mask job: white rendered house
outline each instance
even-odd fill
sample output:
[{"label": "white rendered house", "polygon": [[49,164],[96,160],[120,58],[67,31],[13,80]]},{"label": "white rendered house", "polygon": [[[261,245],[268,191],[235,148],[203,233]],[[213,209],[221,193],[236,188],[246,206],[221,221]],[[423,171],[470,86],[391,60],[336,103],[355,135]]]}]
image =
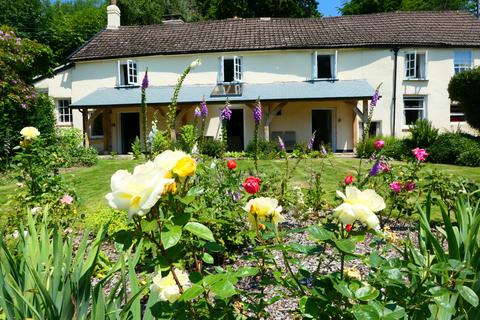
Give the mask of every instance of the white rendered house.
[{"label": "white rendered house", "polygon": [[119,8],[112,4],[108,9],[108,26],[70,56],[68,65],[56,71],[54,78],[37,81],[36,88],[46,90],[55,99],[58,109],[59,125],[77,127],[84,130],[87,142],[103,152],[127,153],[134,138],[141,135],[140,110],[140,85],[147,67],[150,84],[147,90],[149,127],[154,111],[158,113],[160,130],[165,125],[164,117],[178,77],[193,60],[200,58],[202,64],[187,76],[178,98],[177,128],[192,121],[194,108],[205,98],[209,109],[206,135],[220,139],[220,110],[228,98],[233,108],[233,117],[229,125],[228,147],[233,150],[243,150],[252,139],[254,124],[252,109],[256,99],[260,97],[263,108],[262,134],[266,140],[282,136],[288,145],[307,141],[316,132],[315,145],[328,144],[337,152],[352,151],[361,134],[361,123],[375,89],[379,84],[381,97],[375,109],[371,131],[377,134],[402,136],[408,133],[409,125],[424,117],[443,130],[450,130],[465,125],[461,111],[448,98],[447,85],[454,73],[480,65],[480,21],[467,12],[453,11],[421,12],[403,12],[324,18],[298,19],[260,18],[183,23],[179,20],[171,20],[159,25],[121,27]]}]

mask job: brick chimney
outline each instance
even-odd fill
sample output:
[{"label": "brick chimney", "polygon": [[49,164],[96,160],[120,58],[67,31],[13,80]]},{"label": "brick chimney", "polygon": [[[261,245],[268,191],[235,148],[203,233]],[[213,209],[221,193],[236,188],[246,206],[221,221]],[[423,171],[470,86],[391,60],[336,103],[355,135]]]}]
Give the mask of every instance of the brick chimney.
[{"label": "brick chimney", "polygon": [[120,10],[118,6],[116,4],[116,0],[112,0],[110,5],[107,8],[107,29],[116,29],[121,26],[120,25]]}]

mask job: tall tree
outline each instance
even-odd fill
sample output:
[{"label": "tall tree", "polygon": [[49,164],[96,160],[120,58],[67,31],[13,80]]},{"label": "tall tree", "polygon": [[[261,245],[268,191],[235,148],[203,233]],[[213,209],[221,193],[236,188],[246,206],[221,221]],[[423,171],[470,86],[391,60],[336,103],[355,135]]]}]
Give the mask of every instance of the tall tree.
[{"label": "tall tree", "polygon": [[250,0],[197,0],[198,7],[204,19],[208,20],[213,19],[221,19],[230,18],[236,16],[245,18],[254,17],[318,17],[320,14],[317,9],[318,5],[318,0],[262,0],[258,1]]},{"label": "tall tree", "polygon": [[471,9],[472,3],[477,0],[345,0],[343,4],[340,8],[340,12],[344,15],[361,14],[396,11],[398,10],[403,11],[435,10],[452,10]]},{"label": "tall tree", "polygon": [[165,15],[180,15],[187,21],[199,20],[199,15],[197,11],[196,2],[189,0],[118,0],[118,5],[121,12],[121,21],[122,25],[140,25],[157,24],[161,23]]}]

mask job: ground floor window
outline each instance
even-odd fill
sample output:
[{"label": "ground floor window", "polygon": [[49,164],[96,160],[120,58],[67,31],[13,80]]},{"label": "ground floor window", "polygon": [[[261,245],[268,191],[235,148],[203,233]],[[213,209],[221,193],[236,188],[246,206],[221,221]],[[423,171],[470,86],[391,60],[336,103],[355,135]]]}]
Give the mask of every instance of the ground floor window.
[{"label": "ground floor window", "polygon": [[72,110],[69,108],[71,101],[70,99],[59,99],[61,100],[57,100],[58,120],[58,122],[63,123],[69,123],[73,122],[73,119]]},{"label": "ground floor window", "polygon": [[465,121],[465,117],[463,109],[458,105],[450,105],[450,122],[463,122]]},{"label": "ground floor window", "polygon": [[[370,124],[368,135],[368,136],[372,137],[373,136],[378,136],[382,134],[381,127],[381,121],[372,121]],[[361,122],[359,124],[359,130],[360,134],[363,134],[364,128],[364,124],[365,123]]]},{"label": "ground floor window", "polygon": [[425,118],[425,97],[404,97],[404,125],[413,125],[417,121]]},{"label": "ground floor window", "polygon": [[92,122],[90,135],[91,135],[92,138],[98,137],[97,138],[103,137],[104,134],[103,129],[103,113],[100,113],[94,118]]}]

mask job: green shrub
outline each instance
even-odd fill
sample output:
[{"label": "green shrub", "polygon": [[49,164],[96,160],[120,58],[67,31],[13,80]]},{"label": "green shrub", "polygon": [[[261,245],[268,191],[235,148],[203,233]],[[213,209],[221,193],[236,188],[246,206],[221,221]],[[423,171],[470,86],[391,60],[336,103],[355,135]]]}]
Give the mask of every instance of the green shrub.
[{"label": "green shrub", "polygon": [[410,150],[408,146],[408,140],[404,139],[399,139],[390,136],[386,137],[382,136],[373,136],[375,137],[370,137],[361,142],[357,143],[357,157],[365,158],[369,158],[375,150],[374,143],[377,140],[384,140],[385,144],[383,152],[384,155],[391,158],[400,160],[401,159],[409,154]]},{"label": "green shrub", "polygon": [[166,150],[170,147],[170,142],[168,138],[167,133],[166,131],[156,131],[154,135],[151,144],[151,153],[154,157],[155,156]]},{"label": "green shrub", "polygon": [[83,147],[83,134],[79,129],[73,128],[61,129],[57,130],[55,142],[56,152],[61,159],[63,159],[62,167],[83,166],[90,166],[95,165],[98,161],[98,153],[96,149],[92,147]]},{"label": "green shrub", "polygon": [[480,90],[477,89],[480,87],[480,66],[474,69],[465,71],[455,75],[451,78],[448,88],[449,96],[452,101],[458,101],[464,112],[467,123],[474,128],[480,130],[480,118],[478,115],[480,112],[478,101],[480,100]]},{"label": "green shrub", "polygon": [[181,127],[180,134],[180,141],[181,149],[186,152],[190,153],[198,139],[198,132],[196,127],[190,124]]},{"label": "green shrub", "polygon": [[455,164],[463,166],[478,167],[480,167],[480,145],[479,148],[466,151],[460,154]]},{"label": "green shrub", "polygon": [[434,128],[431,122],[425,119],[416,120],[415,124],[410,127],[411,138],[405,141],[410,143],[409,147],[413,148],[417,147],[422,148],[428,148],[432,146],[435,141],[438,137],[438,129]]},{"label": "green shrub", "polygon": [[204,155],[215,158],[222,158],[225,150],[224,149],[224,145],[221,140],[209,139],[204,139],[200,148],[201,153]]},{"label": "green shrub", "polygon": [[112,209],[109,207],[101,206],[96,207],[96,208],[85,213],[82,223],[86,229],[90,229],[98,231],[108,225],[107,233],[110,237],[117,232],[124,230],[128,230],[132,229],[125,211],[120,211]]},{"label": "green shrub", "polygon": [[137,136],[136,136],[134,141],[131,146],[132,152],[134,159],[140,159],[140,158],[142,155],[142,145],[139,137]]},{"label": "green shrub", "polygon": [[[276,141],[272,141],[260,140],[258,142],[258,158],[261,159],[274,159],[278,157],[279,155],[280,150]],[[255,150],[255,146],[253,141],[251,141],[248,145],[246,151],[248,155],[248,156],[253,158]]]},{"label": "green shrub", "polygon": [[[452,133],[448,132],[439,135],[437,139],[430,149],[426,149],[430,154],[428,160],[435,163],[457,164],[457,160],[462,153],[471,151],[476,152],[480,147],[480,143],[476,141],[475,137],[466,134],[458,133]],[[470,155],[465,155],[465,162],[468,156]]]}]

